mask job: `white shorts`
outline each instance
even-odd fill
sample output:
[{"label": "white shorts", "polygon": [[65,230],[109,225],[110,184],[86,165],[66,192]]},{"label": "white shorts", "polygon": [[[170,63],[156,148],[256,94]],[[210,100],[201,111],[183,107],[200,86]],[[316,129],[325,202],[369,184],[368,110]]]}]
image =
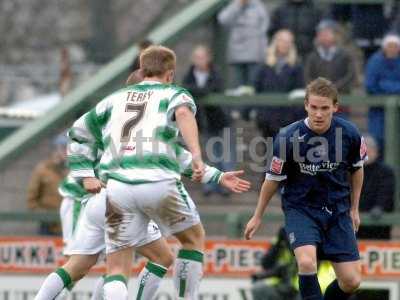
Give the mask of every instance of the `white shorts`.
[{"label": "white shorts", "polygon": [[63,198],[63,199],[61,203],[59,214],[60,212],[60,216],[62,228],[62,234],[64,246],[64,252],[67,247],[72,237],[74,228],[74,208],[75,202],[73,199],[69,198]]},{"label": "white shorts", "polygon": [[[95,195],[87,200],[82,206],[82,210],[73,238],[66,249],[67,255],[91,255],[100,253],[105,250],[105,224],[106,202],[106,191],[103,189],[100,193]],[[139,241],[140,247],[161,238],[161,234],[160,231],[154,222],[150,222],[147,229],[145,238]]]},{"label": "white shorts", "polygon": [[200,218],[194,203],[180,181],[174,179],[142,184],[128,184],[113,180],[108,180],[107,186],[106,238],[107,253],[111,253],[124,248],[133,246],[138,247],[147,234],[147,229],[150,219],[154,221],[159,227],[163,236],[168,236],[185,230],[195,225],[200,223]]}]

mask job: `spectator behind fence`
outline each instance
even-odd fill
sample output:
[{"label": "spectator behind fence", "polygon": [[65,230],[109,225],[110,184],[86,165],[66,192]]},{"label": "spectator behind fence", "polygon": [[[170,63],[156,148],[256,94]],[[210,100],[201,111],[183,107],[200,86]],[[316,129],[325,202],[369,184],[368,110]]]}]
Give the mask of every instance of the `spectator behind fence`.
[{"label": "spectator behind fence", "polygon": [[[382,49],[373,54],[368,61],[365,72],[365,85],[367,93],[374,95],[396,95],[400,94],[400,37],[395,34],[387,34],[382,42]],[[369,109],[368,120],[368,130],[377,141],[382,153],[384,150],[384,110],[382,106],[377,107],[372,107]]]},{"label": "spectator behind fence", "polygon": [[144,39],[138,43],[139,52],[137,56],[135,58],[130,67],[130,72],[134,72],[136,70],[140,68],[140,62],[139,57],[140,59],[140,54],[147,48],[153,44],[150,40]]},{"label": "spectator behind fence", "polygon": [[355,68],[350,54],[340,46],[338,45],[336,33],[337,25],[334,21],[328,20],[322,20],[317,27],[316,44],[316,48],[308,57],[305,66],[305,81],[308,83],[317,78],[322,77],[326,78],[333,82],[337,88],[341,93],[350,93],[355,77]]},{"label": "spectator behind fence", "polygon": [[[360,201],[360,212],[369,213],[373,220],[378,220],[384,212],[392,212],[394,208],[395,178],[394,171],[387,165],[377,159],[379,155],[379,149],[375,139],[371,136],[366,135],[365,140],[367,148],[368,159],[365,163],[364,170],[364,179]],[[364,225],[366,226],[361,226],[357,234],[360,239],[391,239],[391,226],[384,226]]]},{"label": "spectator behind fence", "polygon": [[[63,135],[59,135],[53,140],[52,145],[54,147],[54,151],[51,156],[51,157],[38,163],[32,174],[28,188],[28,208],[34,211],[47,212],[54,212],[58,213],[60,205],[62,199],[58,192],[58,186],[59,184],[67,174],[66,161],[66,150],[67,138]],[[59,235],[61,231],[59,222],[40,222],[39,234],[46,235]]]},{"label": "spectator behind fence", "polygon": [[[275,34],[269,47],[268,46],[265,64],[259,70],[255,84],[255,89],[257,93],[287,93],[293,90],[304,87],[303,70],[297,57],[297,51],[294,42],[294,35],[288,30],[279,30]],[[278,132],[280,128],[289,124],[302,117],[304,113],[304,107],[263,107],[257,109],[257,116],[256,120],[259,131],[260,129],[264,138],[272,137]]]},{"label": "spectator behind fence", "polygon": [[321,18],[322,13],[314,4],[312,0],[287,0],[275,9],[271,16],[271,23],[269,31],[270,36],[274,35],[279,29],[288,29],[293,32],[296,39],[296,46],[300,56],[303,60],[312,50],[312,45],[310,37],[315,36],[315,29]]},{"label": "spectator behind fence", "polygon": [[389,23],[384,12],[385,8],[383,3],[362,3],[358,4],[331,4],[331,12],[333,19],[341,21],[350,21],[353,38],[356,44],[364,53],[364,59],[368,59],[372,53],[373,53],[378,49],[384,34],[387,31]]},{"label": "spectator behind fence", "polygon": [[235,74],[235,86],[248,85],[252,85],[254,81],[258,66],[264,60],[267,41],[266,35],[269,24],[269,17],[264,3],[259,0],[232,0],[230,4],[221,11],[218,15],[218,22],[230,30],[227,51],[228,63],[233,67]]},{"label": "spectator behind fence", "polygon": [[[223,137],[223,129],[231,125],[230,116],[219,106],[202,105],[201,100],[210,93],[221,93],[223,90],[223,84],[222,77],[212,63],[212,57],[209,47],[200,45],[194,48],[192,55],[192,64],[183,79],[183,86],[191,92],[195,99],[198,99],[198,112],[196,116],[201,129],[208,139],[211,137]],[[230,145],[223,145],[221,142],[213,143],[212,152],[217,161],[211,163],[221,170],[227,171],[233,168],[234,157],[232,152],[234,148]],[[225,190],[222,190],[218,184],[206,184],[204,191],[207,194],[214,192],[226,194]]]},{"label": "spectator behind fence", "polygon": [[395,7],[392,12],[391,20],[390,31],[400,35],[400,4],[398,1],[396,6],[395,4]]}]

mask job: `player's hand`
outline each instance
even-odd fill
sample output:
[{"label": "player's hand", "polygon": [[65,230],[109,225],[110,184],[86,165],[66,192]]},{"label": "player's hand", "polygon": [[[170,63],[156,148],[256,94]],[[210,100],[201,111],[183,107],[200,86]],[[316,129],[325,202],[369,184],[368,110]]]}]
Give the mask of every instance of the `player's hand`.
[{"label": "player's hand", "polygon": [[205,167],[204,163],[200,157],[196,158],[193,158],[192,161],[192,168],[193,172],[192,177],[192,181],[197,182],[201,182],[205,172]]},{"label": "player's hand", "polygon": [[360,218],[359,211],[357,210],[352,209],[350,212],[350,218],[351,216],[354,231],[357,232],[359,228],[360,224]]},{"label": "player's hand", "polygon": [[101,182],[98,178],[94,177],[88,177],[84,178],[82,183],[84,188],[87,192],[95,194],[95,193],[99,193],[103,187],[105,187],[104,183]]},{"label": "player's hand", "polygon": [[239,176],[243,176],[244,172],[243,170],[241,170],[237,171],[225,172],[222,176],[221,180],[220,181],[220,185],[235,193],[239,193],[246,192],[250,189],[251,185],[251,183],[250,182],[240,178]]},{"label": "player's hand", "polygon": [[255,216],[253,216],[249,221],[246,226],[244,234],[245,238],[245,239],[250,240],[256,232],[260,226],[261,224],[261,218],[259,218]]}]

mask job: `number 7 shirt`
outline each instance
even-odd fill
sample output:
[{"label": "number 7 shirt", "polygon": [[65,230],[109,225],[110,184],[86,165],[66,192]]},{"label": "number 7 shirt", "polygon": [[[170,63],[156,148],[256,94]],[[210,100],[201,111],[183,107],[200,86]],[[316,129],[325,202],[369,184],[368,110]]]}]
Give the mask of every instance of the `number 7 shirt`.
[{"label": "number 7 shirt", "polygon": [[174,115],[176,108],[182,105],[186,105],[195,113],[196,107],[193,99],[189,92],[183,88],[170,84],[163,84],[153,81],[144,81],[138,84],[132,85],[113,93],[100,102],[91,110],[77,120],[69,131],[69,137],[71,141],[68,148],[68,162],[70,169],[70,175],[75,178],[94,177],[95,154],[98,148],[103,151],[99,166],[99,178],[105,182],[110,178],[127,183],[141,183],[158,181],[168,179],[180,179],[181,170],[179,160],[183,151],[177,140],[179,132]]}]

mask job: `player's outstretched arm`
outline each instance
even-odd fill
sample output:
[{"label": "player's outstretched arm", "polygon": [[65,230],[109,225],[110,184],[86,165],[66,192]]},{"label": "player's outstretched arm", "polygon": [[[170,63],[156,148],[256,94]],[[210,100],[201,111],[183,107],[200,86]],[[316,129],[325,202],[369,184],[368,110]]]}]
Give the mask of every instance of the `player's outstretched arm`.
[{"label": "player's outstretched arm", "polygon": [[272,197],[278,189],[279,185],[279,181],[270,180],[266,179],[263,184],[260,193],[256,209],[253,216],[249,221],[246,226],[245,230],[244,235],[247,240],[251,239],[260,226],[262,221],[263,216],[266,208]]},{"label": "player's outstretched arm", "polygon": [[250,189],[251,185],[251,183],[239,177],[245,174],[243,170],[237,170],[239,171],[234,171],[224,172],[220,179],[219,184],[229,190],[235,193],[241,193],[246,192]]},{"label": "player's outstretched arm", "polygon": [[192,111],[185,105],[182,105],[175,109],[175,118],[179,129],[181,133],[185,143],[191,153],[193,157],[192,162],[193,169],[193,173],[192,180],[200,182],[204,174],[204,164],[202,160],[201,151],[199,140],[198,128],[195,117]]},{"label": "player's outstretched arm", "polygon": [[[226,188],[232,192],[237,193],[247,192],[251,186],[250,182],[240,178],[244,174],[244,170],[226,172],[222,172],[214,167],[204,164],[205,167],[204,172],[204,176],[202,176],[201,181],[203,183],[210,183],[212,182],[217,183]],[[177,156],[182,171],[182,175],[187,177],[193,180],[193,173],[192,165],[193,159],[192,154],[183,147],[179,147],[181,154]]]},{"label": "player's outstretched arm", "polygon": [[359,206],[359,201],[362,188],[364,173],[363,167],[361,167],[354,171],[351,175],[351,216],[354,230],[357,232],[360,225]]}]

